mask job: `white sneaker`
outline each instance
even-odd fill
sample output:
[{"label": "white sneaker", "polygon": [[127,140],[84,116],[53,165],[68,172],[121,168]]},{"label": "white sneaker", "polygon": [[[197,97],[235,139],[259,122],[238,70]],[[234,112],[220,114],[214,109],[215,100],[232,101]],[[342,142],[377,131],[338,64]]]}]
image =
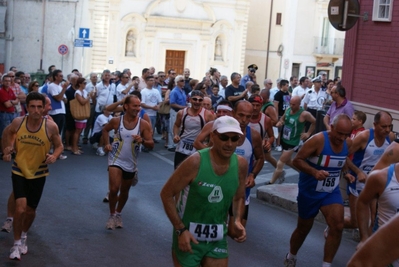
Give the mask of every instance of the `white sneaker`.
[{"label": "white sneaker", "polygon": [[96,154],[96,155],[101,156],[105,156],[105,153],[102,147],[98,147]]},{"label": "white sneaker", "polygon": [[63,160],[67,158],[67,156],[63,154],[61,154],[58,158],[58,159]]},{"label": "white sneaker", "polygon": [[21,258],[21,249],[19,245],[15,245],[11,248],[10,252],[10,256],[8,257],[13,260],[20,260]]},{"label": "white sneaker", "polygon": [[280,146],[276,146],[275,150],[279,152],[283,151],[282,150],[281,144]]},{"label": "white sneaker", "polygon": [[98,143],[94,143],[92,146],[93,149],[98,149]]},{"label": "white sneaker", "polygon": [[27,241],[27,236],[23,237],[21,237],[21,242],[20,251],[22,255],[23,255],[27,254],[28,250]]},{"label": "white sneaker", "polygon": [[114,230],[116,225],[115,222],[115,216],[113,216],[111,215],[108,220],[106,225],[106,229],[110,230]]},{"label": "white sneaker", "polygon": [[287,267],[295,267],[296,265],[296,259],[289,259],[285,258],[284,262],[284,266]]},{"label": "white sneaker", "polygon": [[115,227],[118,228],[123,228],[122,218],[120,214],[119,214],[117,215],[116,215],[114,220],[115,222]]},{"label": "white sneaker", "polygon": [[3,223],[3,227],[2,225],[1,231],[5,232],[10,233],[12,229],[13,221],[10,219],[5,219],[7,220]]}]

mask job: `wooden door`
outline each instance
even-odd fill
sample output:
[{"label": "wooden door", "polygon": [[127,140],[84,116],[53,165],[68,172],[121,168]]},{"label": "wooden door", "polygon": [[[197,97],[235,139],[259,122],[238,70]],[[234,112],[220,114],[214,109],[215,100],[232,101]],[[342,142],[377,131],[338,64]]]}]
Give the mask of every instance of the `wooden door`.
[{"label": "wooden door", "polygon": [[167,75],[168,70],[173,69],[176,71],[177,75],[183,74],[185,57],[185,51],[171,50],[166,50],[165,67],[165,72]]}]

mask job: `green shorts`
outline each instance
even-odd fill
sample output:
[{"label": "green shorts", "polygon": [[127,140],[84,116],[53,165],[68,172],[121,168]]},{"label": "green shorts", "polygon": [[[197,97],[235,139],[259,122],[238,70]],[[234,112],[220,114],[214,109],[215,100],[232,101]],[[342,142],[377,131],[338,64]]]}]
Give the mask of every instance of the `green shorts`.
[{"label": "green shorts", "polygon": [[178,260],[182,267],[198,267],[204,257],[219,259],[223,259],[228,258],[228,252],[226,236],[224,236],[222,240],[215,241],[213,242],[199,241],[199,244],[192,243],[191,245],[193,253],[187,252],[183,252],[178,248],[178,244],[177,235],[173,232],[173,241],[172,248]]}]

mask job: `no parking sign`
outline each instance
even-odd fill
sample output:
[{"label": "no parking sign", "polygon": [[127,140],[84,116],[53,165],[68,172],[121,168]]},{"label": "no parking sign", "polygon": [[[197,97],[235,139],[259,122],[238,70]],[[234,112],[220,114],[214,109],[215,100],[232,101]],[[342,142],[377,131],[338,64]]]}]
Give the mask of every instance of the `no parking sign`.
[{"label": "no parking sign", "polygon": [[66,55],[68,52],[68,47],[66,45],[62,44],[58,47],[58,52],[62,55]]}]

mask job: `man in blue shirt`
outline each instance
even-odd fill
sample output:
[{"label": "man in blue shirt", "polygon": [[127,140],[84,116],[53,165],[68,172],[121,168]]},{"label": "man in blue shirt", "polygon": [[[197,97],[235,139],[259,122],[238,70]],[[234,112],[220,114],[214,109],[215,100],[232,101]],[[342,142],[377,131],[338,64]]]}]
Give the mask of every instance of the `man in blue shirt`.
[{"label": "man in blue shirt", "polygon": [[[174,135],[173,134],[173,127],[175,123],[176,119],[177,112],[180,110],[185,108],[187,104],[186,103],[186,94],[184,90],[183,90],[185,83],[184,77],[182,75],[178,75],[175,79],[175,84],[176,84],[175,88],[171,91],[170,96],[170,105],[171,109],[170,110],[169,131],[169,139],[167,140],[173,140]],[[168,150],[174,152],[175,148],[173,142],[168,142]]]}]

